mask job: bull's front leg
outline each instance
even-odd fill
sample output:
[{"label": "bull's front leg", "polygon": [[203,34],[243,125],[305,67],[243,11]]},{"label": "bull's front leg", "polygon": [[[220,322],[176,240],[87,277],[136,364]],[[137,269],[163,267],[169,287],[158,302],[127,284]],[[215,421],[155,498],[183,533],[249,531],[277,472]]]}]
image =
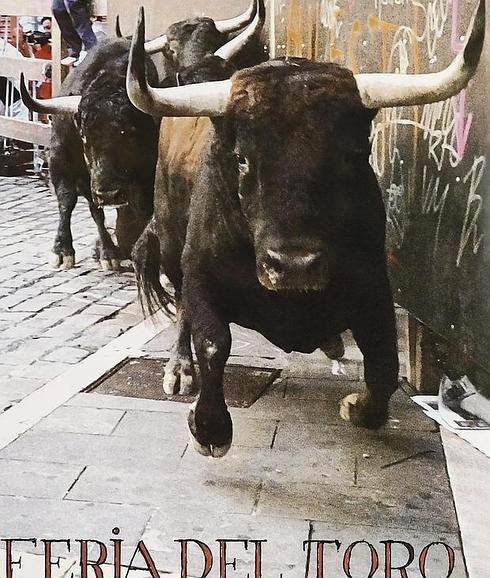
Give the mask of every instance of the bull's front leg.
[{"label": "bull's front leg", "polygon": [[357,318],[352,328],[354,337],[364,357],[364,368],[366,391],[362,393],[353,393],[344,398],[341,403],[340,414],[342,418],[349,421],[358,426],[374,429],[381,427],[388,420],[388,401],[398,386],[398,373],[399,367],[397,347],[396,321],[390,287],[387,278],[384,284],[370,292],[370,296],[362,303],[362,310],[357,312]]},{"label": "bull's front leg", "polygon": [[105,218],[103,209],[96,206],[91,197],[92,196],[86,196],[87,200],[89,204],[89,208],[93,219],[97,227],[99,237],[96,246],[96,257],[99,261],[101,268],[105,271],[120,270],[120,258],[118,250],[105,226]]},{"label": "bull's front leg", "polygon": [[217,306],[207,291],[195,286],[189,290],[184,283],[184,306],[190,325],[200,373],[200,394],[188,416],[188,423],[194,447],[200,453],[205,456],[222,457],[228,452],[232,441],[232,421],[225,402],[223,390],[223,375],[225,365],[230,353],[231,343],[231,336],[228,322],[219,314]]},{"label": "bull's front leg", "polygon": [[58,202],[59,216],[58,228],[53,247],[52,253],[49,259],[50,264],[55,268],[70,269],[74,267],[75,263],[75,254],[71,230],[71,217],[77,202],[77,195],[75,186],[73,184],[55,183],[55,190]]}]

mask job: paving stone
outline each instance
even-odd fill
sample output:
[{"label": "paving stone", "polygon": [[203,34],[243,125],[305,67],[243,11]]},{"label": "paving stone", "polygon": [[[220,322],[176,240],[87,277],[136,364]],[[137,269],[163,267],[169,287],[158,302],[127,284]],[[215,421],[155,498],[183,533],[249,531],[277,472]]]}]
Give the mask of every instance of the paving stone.
[{"label": "paving stone", "polygon": [[37,314],[38,318],[46,318],[52,320],[56,322],[63,320],[85,309],[88,306],[84,303],[76,302],[71,299],[66,299],[59,302],[54,306],[52,306]]},{"label": "paving stone", "polygon": [[24,340],[28,338],[39,337],[44,334],[45,331],[57,322],[57,319],[52,317],[35,315],[13,326],[10,326],[8,330],[3,330],[0,334],[0,338],[5,338],[13,340],[11,341]]},{"label": "paving stone", "polygon": [[61,347],[53,352],[43,357],[44,360],[54,362],[62,361],[69,364],[75,364],[87,357],[91,353],[87,350],[83,349],[79,347]]},{"label": "paving stone", "polygon": [[140,399],[121,396],[113,396],[94,393],[82,393],[70,399],[65,405],[79,407],[89,407],[115,409],[143,411],[171,413],[187,414],[189,410],[189,404],[171,401],[165,401]]},{"label": "paving stone", "polygon": [[155,412],[133,411],[128,411],[117,425],[112,433],[116,436],[129,437],[133,437],[136,430],[139,435],[160,439],[164,443],[168,443],[172,440],[177,440],[186,444],[189,437],[187,425],[185,418],[180,414],[172,414]]},{"label": "paving stone", "polygon": [[[192,477],[179,475],[169,463],[163,467],[156,463],[148,470],[142,465],[135,472],[126,466],[124,470],[120,467],[89,466],[70,490],[66,499],[71,500],[102,503],[115,503],[152,506],[156,508],[166,509],[177,504],[185,504],[189,509],[198,510],[204,502],[211,510],[217,508],[224,513],[238,513],[251,514],[259,491],[259,482],[252,479],[224,477],[210,480],[206,483],[201,483]],[[168,451],[168,446],[159,441],[162,453]],[[158,470],[158,475],[153,474]]]},{"label": "paving stone", "polygon": [[447,495],[435,495],[429,500],[423,492],[408,492],[404,499],[400,499],[399,492],[393,494],[381,488],[374,490],[370,488],[352,487],[341,488],[337,485],[303,484],[265,482],[261,488],[261,492],[257,507],[257,513],[261,515],[300,519],[306,519],[329,522],[348,526],[354,523],[361,525],[375,525],[386,528],[403,528],[436,532],[457,532],[457,523],[451,508]]},{"label": "paving stone", "polygon": [[63,297],[62,295],[54,294],[45,294],[40,295],[27,299],[21,303],[12,307],[13,311],[29,311],[36,312],[41,310],[56,302],[61,300]]},{"label": "paving stone", "polygon": [[[196,510],[190,508],[185,504],[179,504],[175,507],[162,509],[152,516],[143,534],[142,539],[150,551],[158,569],[163,572],[180,573],[180,545],[173,540],[191,538],[203,542],[210,547],[214,560],[214,566],[209,576],[215,578],[219,576],[219,548],[218,539],[239,540],[268,540],[262,546],[262,577],[272,577],[297,578],[304,575],[306,564],[306,556],[302,549],[302,542],[308,539],[309,525],[307,521],[287,520],[278,518],[232,514],[223,514],[218,510],[208,507],[204,504]],[[236,576],[254,576],[254,544],[248,543],[248,552],[242,543],[227,543],[227,560],[236,560]],[[202,576],[203,558],[201,552],[193,543],[188,545],[188,569],[190,576]]]},{"label": "paving stone", "polygon": [[61,406],[40,422],[36,427],[40,431],[61,432],[110,435],[116,427],[124,415],[124,411],[109,409]]},{"label": "paving stone", "polygon": [[39,388],[43,384],[43,380],[39,378],[29,378],[15,377],[8,374],[12,367],[3,366],[4,370],[0,365],[0,391],[12,401],[18,401]]},{"label": "paving stone", "polygon": [[179,469],[182,475],[190,475],[200,485],[205,485],[217,479],[222,483],[227,480],[233,485],[237,485],[241,479],[250,479],[265,482],[319,484],[323,486],[327,484],[343,488],[355,485],[355,463],[353,457],[339,449],[335,451],[319,450],[315,448],[295,448],[291,451],[282,451],[267,449],[249,448],[233,445],[225,457],[219,460],[206,459],[189,447],[182,459]]},{"label": "paving stone", "polygon": [[161,470],[162,472],[174,469],[187,445],[183,443],[162,444],[160,439],[147,439],[143,445],[140,439],[135,438],[131,439],[111,436],[65,433],[61,435],[55,431],[44,431],[35,427],[0,451],[0,458],[20,459],[24,461],[36,460],[36,456],[42,455],[43,461],[72,464],[87,465],[95,465],[99,467],[110,467],[133,472],[156,471]]},{"label": "paving stone", "polygon": [[[101,508],[99,504],[53,499],[46,499],[0,496],[0,510],[3,514],[0,518],[0,536],[11,536],[32,536],[55,539],[66,538],[73,539],[86,539],[99,540],[108,544],[112,536],[112,529],[116,524],[121,530],[121,535],[130,544],[137,543],[153,510],[146,507],[124,505],[106,504]],[[38,551],[35,547],[25,548],[25,551]]]},{"label": "paving stone", "polygon": [[[10,310],[15,307],[19,304],[41,293],[42,289],[35,286],[29,286],[31,287],[22,288],[18,290],[14,293],[0,299],[0,310]],[[16,312],[22,310],[16,309]],[[27,313],[31,313],[28,310]]]},{"label": "paving stone", "polygon": [[99,321],[100,317],[96,315],[86,315],[85,313],[81,313],[69,318],[60,324],[45,333],[45,337],[50,337],[59,338],[67,340],[83,332],[83,330],[95,324]]},{"label": "paving stone", "polygon": [[74,294],[86,289],[91,286],[92,282],[90,278],[84,277],[78,277],[66,282],[61,284],[57,284],[49,290],[49,292],[56,293],[61,293],[69,295]]},{"label": "paving stone", "polygon": [[92,314],[100,316],[101,318],[105,318],[113,315],[120,310],[118,306],[102,305],[98,304],[94,304],[89,306],[85,311],[86,314]]},{"label": "paving stone", "polygon": [[22,377],[27,379],[32,378],[39,379],[46,383],[71,368],[71,365],[60,362],[36,361],[35,363],[25,366],[18,366],[12,369],[11,375],[17,377]]},{"label": "paving stone", "polygon": [[54,339],[47,337],[44,338],[32,339],[16,348],[15,350],[5,354],[2,358],[2,363],[6,365],[17,365],[22,364],[27,365],[39,359],[47,352],[52,350],[60,343]]},{"label": "paving stone", "polygon": [[0,496],[10,496],[40,498],[63,498],[69,488],[81,473],[81,466],[77,466],[39,462],[28,462],[13,460],[6,460],[0,459]]}]

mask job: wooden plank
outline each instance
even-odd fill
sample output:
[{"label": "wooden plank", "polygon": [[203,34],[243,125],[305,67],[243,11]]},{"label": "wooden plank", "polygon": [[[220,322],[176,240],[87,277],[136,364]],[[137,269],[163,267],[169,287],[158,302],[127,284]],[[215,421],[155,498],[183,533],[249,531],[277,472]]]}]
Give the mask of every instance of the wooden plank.
[{"label": "wooden plank", "polygon": [[16,140],[48,146],[50,141],[51,128],[50,125],[0,116],[0,135],[4,137],[11,138]]},{"label": "wooden plank", "polygon": [[52,36],[51,40],[52,52],[52,96],[58,96],[62,82],[62,66],[60,62],[62,58],[62,43],[60,30],[55,20],[53,20],[51,32]]},{"label": "wooden plank", "polygon": [[44,71],[46,65],[51,64],[50,60],[30,58],[24,58],[4,57],[0,56],[0,69],[2,76],[18,80],[22,71],[28,80],[33,80],[40,81],[45,80]]},{"label": "wooden plank", "polygon": [[[14,16],[45,16],[51,14],[51,0],[1,0],[1,4],[2,14]],[[107,14],[107,0],[95,0],[93,14],[100,16]]]},{"label": "wooden plank", "polygon": [[108,4],[107,0],[95,0],[93,4],[93,9],[92,11],[93,15],[98,16],[106,16],[108,11]]}]

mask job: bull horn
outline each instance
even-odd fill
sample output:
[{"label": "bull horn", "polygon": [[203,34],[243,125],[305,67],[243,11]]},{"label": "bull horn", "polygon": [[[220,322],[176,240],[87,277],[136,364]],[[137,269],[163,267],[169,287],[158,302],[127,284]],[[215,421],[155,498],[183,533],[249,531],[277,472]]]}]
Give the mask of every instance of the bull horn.
[{"label": "bull horn", "polygon": [[133,105],[142,111],[153,116],[207,116],[211,117],[222,116],[225,112],[229,101],[232,84],[230,80],[189,85],[164,89],[150,87],[147,82],[146,74],[144,41],[145,35],[145,21],[144,10],[141,6],[139,13],[137,28],[132,40],[126,85],[128,95]]},{"label": "bull horn", "polygon": [[451,64],[443,71],[435,73],[406,75],[398,74],[357,74],[355,78],[363,104],[370,109],[399,106],[422,105],[444,100],[455,95],[465,87],[474,74],[478,64],[482,50],[485,33],[485,0],[481,0],[474,19],[470,36],[462,54],[458,54]]},{"label": "bull horn", "polygon": [[248,9],[241,15],[234,18],[219,21],[215,21],[215,25],[218,31],[222,33],[230,33],[235,32],[241,29],[249,24],[253,19],[257,11],[257,0],[252,0],[250,5]]},{"label": "bull horn", "polygon": [[123,36],[120,25],[120,19],[119,14],[116,15],[115,28],[115,34],[117,38],[123,38]]},{"label": "bull horn", "polygon": [[238,35],[215,52],[215,55],[227,61],[228,61],[238,54],[254,35],[261,32],[264,25],[266,13],[265,12],[265,7],[264,0],[258,0],[257,11],[254,18],[250,24]]},{"label": "bull horn", "polygon": [[25,77],[23,73],[21,73],[20,82],[20,90],[23,103],[30,110],[38,113],[47,114],[72,114],[77,112],[81,100],[81,96],[64,96],[47,99],[36,99],[31,96],[27,88],[25,81]]},{"label": "bull horn", "polygon": [[166,34],[158,37],[150,41],[145,42],[144,46],[146,54],[154,54],[163,51],[168,45],[168,38]]},{"label": "bull horn", "polygon": [[[152,40],[145,42],[145,52],[150,55],[163,51],[168,45],[168,39],[167,35],[162,35]],[[117,38],[123,38],[124,36],[122,33],[119,14],[117,16],[116,14],[115,33]]]}]

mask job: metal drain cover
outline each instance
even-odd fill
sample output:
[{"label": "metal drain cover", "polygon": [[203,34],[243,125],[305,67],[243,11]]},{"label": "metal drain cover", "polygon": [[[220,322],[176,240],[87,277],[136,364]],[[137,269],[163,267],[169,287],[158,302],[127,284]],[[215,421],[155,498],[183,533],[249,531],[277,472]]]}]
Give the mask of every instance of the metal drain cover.
[{"label": "metal drain cover", "polygon": [[[194,401],[196,395],[184,396],[167,396],[164,392],[162,387],[164,368],[169,359],[146,359],[139,358],[128,360],[108,376],[91,387],[90,392],[102,394],[157,400],[172,400],[181,402],[190,403]],[[226,365],[224,379],[224,393],[228,406],[245,408],[250,407],[265,391],[279,375],[281,371],[274,369],[258,368],[235,365]]]}]

